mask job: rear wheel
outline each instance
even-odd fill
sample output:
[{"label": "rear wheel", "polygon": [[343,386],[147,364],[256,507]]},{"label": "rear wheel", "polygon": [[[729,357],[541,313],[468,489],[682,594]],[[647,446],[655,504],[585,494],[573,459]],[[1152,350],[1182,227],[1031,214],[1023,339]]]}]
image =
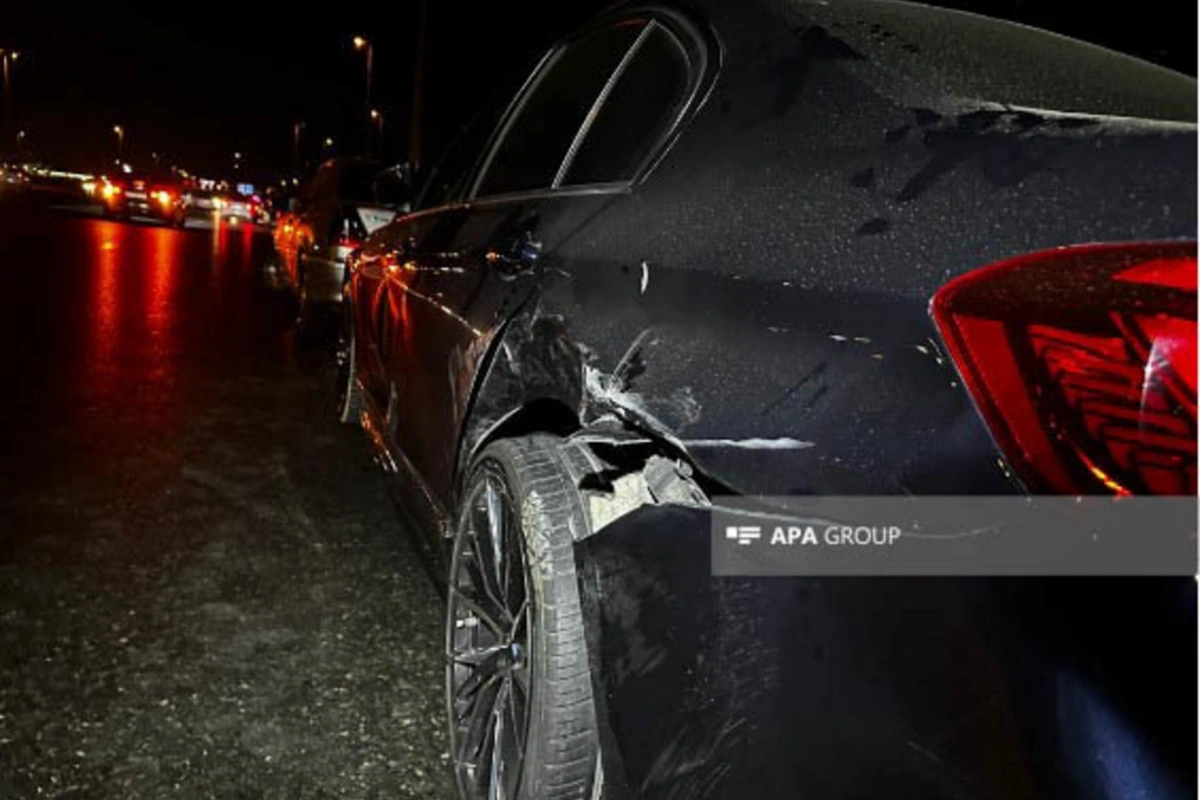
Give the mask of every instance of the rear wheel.
[{"label": "rear wheel", "polygon": [[350,300],[344,296],[342,329],[337,356],[336,388],[337,392],[337,416],[340,423],[353,424],[358,421],[362,405],[361,391],[356,380],[356,364],[354,320]]},{"label": "rear wheel", "polygon": [[276,290],[286,288],[286,278],[282,262],[277,252],[272,250],[263,262],[262,269],[264,283],[269,289]]},{"label": "rear wheel", "polygon": [[473,465],[458,515],[449,574],[447,626],[447,698],[453,763],[461,796],[469,798],[577,800],[590,796],[598,754],[598,737],[573,548],[574,534],[587,524],[581,499],[564,466],[557,439],[537,434],[526,438],[499,441],[487,447]]},{"label": "rear wheel", "polygon": [[320,326],[322,305],[315,301],[310,290],[307,274],[302,260],[298,260],[295,289],[297,308],[297,325],[304,331],[315,333]]}]

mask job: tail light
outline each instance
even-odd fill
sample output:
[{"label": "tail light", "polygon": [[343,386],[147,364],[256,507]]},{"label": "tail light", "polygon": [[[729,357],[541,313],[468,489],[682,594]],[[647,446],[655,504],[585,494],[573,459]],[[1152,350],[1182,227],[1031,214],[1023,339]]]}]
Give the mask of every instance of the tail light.
[{"label": "tail light", "polygon": [[933,297],[933,317],[972,396],[1009,461],[1031,491],[1068,494],[1195,494],[1197,486],[1197,251],[1195,242],[1080,246],[1042,252],[988,266],[951,281]]},{"label": "tail light", "polygon": [[112,183],[105,183],[102,188],[101,191],[102,196],[107,200],[112,200],[121,194],[121,188],[119,185]]},{"label": "tail light", "polygon": [[174,201],[174,196],[172,192],[160,189],[154,192],[155,199],[163,206],[170,206]]}]

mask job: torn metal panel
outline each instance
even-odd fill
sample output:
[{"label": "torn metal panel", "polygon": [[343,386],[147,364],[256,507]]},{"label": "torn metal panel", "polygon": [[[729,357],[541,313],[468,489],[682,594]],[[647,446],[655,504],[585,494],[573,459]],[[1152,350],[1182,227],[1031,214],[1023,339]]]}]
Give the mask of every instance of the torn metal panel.
[{"label": "torn metal panel", "polygon": [[707,505],[708,499],[703,491],[691,478],[691,470],[686,463],[655,455],[649,458],[641,469],[623,474],[610,480],[605,488],[587,488],[584,493],[591,518],[593,533],[643,506],[656,504]]},{"label": "torn metal panel", "polygon": [[691,467],[684,461],[655,453],[653,441],[634,437],[601,439],[595,432],[585,430],[567,440],[563,448],[565,460],[575,482],[581,491],[590,523],[589,531],[577,533],[577,540],[593,535],[622,517],[646,505],[667,504],[702,506],[709,502],[704,490],[693,480]]}]

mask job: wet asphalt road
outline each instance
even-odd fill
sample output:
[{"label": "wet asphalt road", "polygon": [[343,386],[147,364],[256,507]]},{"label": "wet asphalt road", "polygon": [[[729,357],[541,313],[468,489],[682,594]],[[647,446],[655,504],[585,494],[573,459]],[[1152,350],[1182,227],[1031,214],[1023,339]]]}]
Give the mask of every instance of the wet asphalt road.
[{"label": "wet asphalt road", "polygon": [[286,299],[263,286],[257,270],[270,239],[249,229],[180,231],[51,212],[0,197],[0,341],[5,342],[0,437],[0,798],[199,798],[452,797],[442,710],[441,601],[416,556],[360,432],[332,423],[329,353],[297,343]]}]

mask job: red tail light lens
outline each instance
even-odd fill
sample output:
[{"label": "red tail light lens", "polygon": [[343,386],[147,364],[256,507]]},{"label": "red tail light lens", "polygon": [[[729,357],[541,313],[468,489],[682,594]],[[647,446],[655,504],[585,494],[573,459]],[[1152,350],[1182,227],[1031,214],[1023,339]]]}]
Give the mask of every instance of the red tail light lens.
[{"label": "red tail light lens", "polygon": [[932,308],[935,321],[969,390],[1005,455],[1031,491],[1048,493],[1195,494],[1197,486],[1196,413],[1197,379],[1197,251],[1195,242],[1118,245],[1088,245],[1038,253],[989,266],[953,280],[936,294]]}]

